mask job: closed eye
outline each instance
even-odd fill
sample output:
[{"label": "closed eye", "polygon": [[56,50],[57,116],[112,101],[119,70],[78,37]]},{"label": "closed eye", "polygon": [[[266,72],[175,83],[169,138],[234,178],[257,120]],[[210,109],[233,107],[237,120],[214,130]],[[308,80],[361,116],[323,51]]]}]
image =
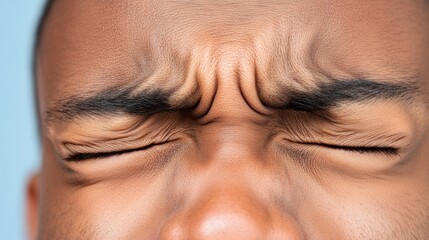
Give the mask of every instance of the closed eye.
[{"label": "closed eye", "polygon": [[399,149],[394,147],[378,146],[351,146],[337,145],[321,143],[303,143],[301,144],[311,145],[315,145],[332,149],[335,149],[347,151],[360,153],[365,154],[384,154],[390,156],[394,156],[398,155]]},{"label": "closed eye", "polygon": [[102,152],[98,152],[78,153],[80,152],[70,154],[70,155],[64,158],[65,161],[69,161],[71,162],[76,161],[76,162],[95,159],[105,159],[110,157],[117,156],[121,155],[138,151],[142,151],[147,150],[153,147],[167,143],[172,142],[170,141],[167,142],[155,143],[141,147],[137,148],[126,149],[114,151]]}]

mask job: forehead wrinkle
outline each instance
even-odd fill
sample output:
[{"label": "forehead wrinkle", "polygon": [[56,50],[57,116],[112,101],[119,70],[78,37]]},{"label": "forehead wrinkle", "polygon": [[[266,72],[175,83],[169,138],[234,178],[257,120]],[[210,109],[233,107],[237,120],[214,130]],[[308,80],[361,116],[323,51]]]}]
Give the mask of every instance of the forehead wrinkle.
[{"label": "forehead wrinkle", "polygon": [[[163,85],[170,86],[172,85],[170,81],[167,85],[167,81],[165,85],[164,83]],[[158,81],[157,84],[160,84]],[[156,23],[158,21],[153,22]],[[245,12],[245,11],[244,10],[244,12]],[[155,24],[155,25],[156,25],[157,24]],[[164,29],[165,31],[165,28]],[[174,39],[173,38],[173,40],[174,40]],[[180,46],[179,45],[179,47],[180,47]],[[174,56],[174,55],[173,54],[173,56]],[[179,72],[180,72],[180,71],[179,70]],[[167,78],[166,77],[166,79],[167,79]],[[171,78],[170,77],[170,79],[171,79]]]},{"label": "forehead wrinkle", "polygon": [[135,81],[135,87],[131,94],[135,95],[155,87],[162,88],[164,92],[168,93],[170,97],[169,102],[171,106],[182,105],[190,106],[197,102],[201,95],[200,88],[196,78],[197,67],[199,59],[192,57],[182,57],[171,49],[167,49],[162,59],[158,59],[152,68],[152,72],[146,75],[139,80]]},{"label": "forehead wrinkle", "polygon": [[[386,73],[382,78],[368,70],[368,73],[361,72],[355,73],[346,69],[340,71],[334,68],[327,68],[316,56],[320,43],[318,40],[320,36],[319,32],[315,31],[306,38],[294,37],[286,37],[281,51],[274,52],[274,55],[266,63],[270,68],[272,73],[271,78],[263,71],[258,71],[257,86],[258,95],[262,102],[269,103],[275,105],[282,101],[281,96],[286,97],[301,92],[309,92],[314,91],[324,85],[340,80],[356,80],[377,79],[381,82],[390,82],[399,86],[402,82],[404,86],[408,86],[409,91],[400,91],[410,93],[413,89],[417,100],[422,100],[422,96],[426,98],[425,105],[427,106],[427,99],[428,93],[424,94],[422,83],[423,83],[422,75],[418,69],[412,69],[408,72],[390,73]],[[300,50],[296,46],[292,47],[292,41],[297,38],[300,38]],[[275,62],[283,62],[281,66],[288,66],[282,69],[281,67],[273,68]],[[384,73],[381,70],[379,74]],[[407,96],[412,96],[408,93]],[[276,61],[273,59],[280,59]],[[305,39],[311,39],[306,41]]]},{"label": "forehead wrinkle", "polygon": [[319,46],[318,39],[318,32],[309,30],[304,34],[295,31],[297,29],[284,29],[285,35],[273,34],[268,33],[264,35],[273,36],[267,41],[263,41],[264,38],[259,39],[256,44],[256,87],[259,98],[264,102],[274,102],[279,101],[279,96],[283,96],[289,92],[296,91],[304,91],[316,88],[317,82],[325,81],[331,77],[331,74],[323,69],[317,61],[314,54]]}]

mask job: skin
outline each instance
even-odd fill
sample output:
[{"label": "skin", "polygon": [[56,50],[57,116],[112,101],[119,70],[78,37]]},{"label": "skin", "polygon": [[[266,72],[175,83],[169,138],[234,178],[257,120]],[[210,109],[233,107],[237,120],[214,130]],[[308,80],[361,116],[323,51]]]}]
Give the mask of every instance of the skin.
[{"label": "skin", "polygon": [[[428,65],[429,6],[423,1],[382,0],[370,1],[233,1],[113,1],[57,0],[48,16],[37,52],[37,86],[43,147],[43,162],[40,173],[31,179],[28,189],[29,239],[412,239],[429,239],[429,157]],[[402,101],[397,99],[344,102],[320,114],[279,109],[280,103],[295,91],[309,91],[333,79],[358,79],[363,78],[391,84],[413,83],[417,94],[412,100]],[[88,97],[106,89],[122,89],[134,86],[133,95],[156,89],[169,92],[168,104],[183,104],[187,109],[147,115],[122,113],[49,118],[67,98]],[[353,146],[374,145],[398,149],[397,155],[338,149],[315,143]],[[67,161],[71,154],[108,152],[139,148],[154,143],[152,147],[105,158]]]}]

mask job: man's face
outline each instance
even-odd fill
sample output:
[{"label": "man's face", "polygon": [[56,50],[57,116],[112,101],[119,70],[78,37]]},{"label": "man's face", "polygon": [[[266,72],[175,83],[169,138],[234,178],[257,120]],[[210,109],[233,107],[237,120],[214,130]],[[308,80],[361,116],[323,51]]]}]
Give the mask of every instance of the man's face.
[{"label": "man's face", "polygon": [[43,156],[38,203],[40,239],[429,239],[429,152],[427,90],[429,79],[427,74],[428,6],[421,1],[382,0],[372,1],[206,1],[58,1],[54,3],[45,26],[37,60],[39,108],[43,132]]}]

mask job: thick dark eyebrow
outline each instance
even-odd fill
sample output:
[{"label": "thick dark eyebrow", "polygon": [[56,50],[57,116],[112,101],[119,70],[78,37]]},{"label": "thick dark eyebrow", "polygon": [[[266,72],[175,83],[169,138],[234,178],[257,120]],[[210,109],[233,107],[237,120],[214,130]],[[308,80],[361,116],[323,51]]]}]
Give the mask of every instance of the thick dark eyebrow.
[{"label": "thick dark eyebrow", "polygon": [[412,81],[392,83],[374,81],[372,80],[359,79],[355,80],[333,80],[327,83],[319,84],[315,90],[308,92],[288,92],[283,105],[278,108],[300,111],[315,112],[325,110],[329,110],[337,106],[342,103],[349,102],[364,102],[370,100],[399,100],[406,103],[409,102],[419,95],[419,89],[416,81]]},{"label": "thick dark eyebrow", "polygon": [[73,96],[58,102],[55,106],[44,113],[44,118],[45,122],[62,121],[68,121],[78,117],[91,116],[102,116],[111,114],[117,114],[140,115],[144,116],[162,112],[166,112],[176,110],[168,102],[171,94],[164,91],[158,90],[143,91],[143,92],[133,95],[134,87],[117,87],[115,88],[111,88],[86,97],[78,96]]},{"label": "thick dark eyebrow", "polygon": [[[108,89],[92,95],[88,97],[73,96],[60,102],[53,108],[44,113],[44,118],[46,122],[59,121],[67,121],[78,117],[89,116],[103,116],[111,114],[117,114],[140,115],[142,116],[182,109],[191,108],[191,106],[171,106],[169,103],[170,93],[160,90],[155,90],[145,91],[133,95],[134,87],[119,87]],[[309,112],[314,112],[331,109],[341,103],[348,102],[361,102],[369,100],[383,99],[387,100],[392,99],[397,99],[406,102],[417,96],[419,91],[414,81],[395,83],[378,82],[370,80],[361,80],[334,80],[327,83],[319,84],[316,90],[305,92],[289,92],[285,93],[286,97],[283,105],[273,107],[276,108]]]}]

